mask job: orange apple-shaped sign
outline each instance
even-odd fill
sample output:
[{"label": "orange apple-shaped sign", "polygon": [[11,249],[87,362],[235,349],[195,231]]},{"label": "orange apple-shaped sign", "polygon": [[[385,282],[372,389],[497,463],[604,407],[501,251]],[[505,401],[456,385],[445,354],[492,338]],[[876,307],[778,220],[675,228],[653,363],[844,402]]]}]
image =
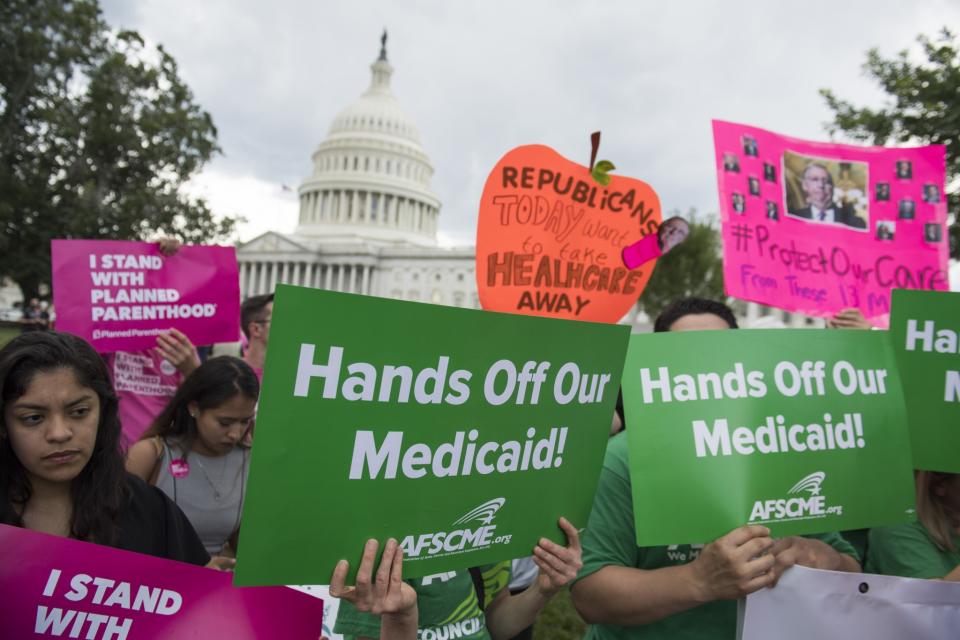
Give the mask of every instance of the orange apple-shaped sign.
[{"label": "orange apple-shaped sign", "polygon": [[651,187],[640,180],[611,174],[605,186],[595,180],[589,167],[572,162],[547,146],[531,145],[515,148],[502,157],[487,179],[480,204],[476,250],[478,290],[481,306],[487,310],[610,323],[618,322],[636,302],[653,271],[655,259],[632,271],[624,265],[622,250],[651,234],[655,235],[662,220],[659,199]]}]

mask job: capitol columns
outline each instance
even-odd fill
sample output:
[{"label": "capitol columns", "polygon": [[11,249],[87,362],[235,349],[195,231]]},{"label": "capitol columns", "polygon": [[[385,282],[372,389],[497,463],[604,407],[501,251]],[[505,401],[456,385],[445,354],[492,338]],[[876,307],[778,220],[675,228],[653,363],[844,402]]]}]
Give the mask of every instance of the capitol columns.
[{"label": "capitol columns", "polygon": [[364,265],[366,266],[362,266],[362,280],[361,293],[365,295],[370,295],[370,286],[372,267]]}]

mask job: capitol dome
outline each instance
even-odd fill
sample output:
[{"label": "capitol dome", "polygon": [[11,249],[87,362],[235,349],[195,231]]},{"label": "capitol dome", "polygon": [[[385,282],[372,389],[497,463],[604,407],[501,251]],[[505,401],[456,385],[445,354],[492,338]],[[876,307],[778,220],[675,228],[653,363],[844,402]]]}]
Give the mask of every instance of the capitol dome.
[{"label": "capitol dome", "polygon": [[401,108],[389,85],[393,69],[387,59],[385,32],[379,57],[371,66],[372,78],[370,87],[358,100],[344,109],[334,118],[326,138],[313,153],[313,174],[299,187],[300,213],[296,235],[330,238],[361,239],[370,242],[397,244],[435,245],[440,202],[430,188],[433,168],[421,144],[417,127]]}]

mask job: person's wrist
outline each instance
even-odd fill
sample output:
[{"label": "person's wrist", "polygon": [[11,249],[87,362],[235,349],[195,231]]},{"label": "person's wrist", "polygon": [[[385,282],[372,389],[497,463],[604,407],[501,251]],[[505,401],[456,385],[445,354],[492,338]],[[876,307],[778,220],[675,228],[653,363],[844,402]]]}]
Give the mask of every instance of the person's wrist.
[{"label": "person's wrist", "polygon": [[394,625],[412,625],[413,628],[416,628],[418,620],[418,611],[416,601],[412,605],[402,610],[394,612],[386,612],[381,615],[381,620],[389,622]]},{"label": "person's wrist", "polygon": [[542,580],[538,579],[531,585],[530,589],[537,597],[541,599],[543,604],[544,604],[548,601],[561,590],[563,589],[563,586],[555,586],[551,583],[548,585],[544,585]]},{"label": "person's wrist", "polygon": [[716,598],[713,593],[711,584],[702,571],[703,561],[702,562],[702,554],[692,561],[679,567],[684,581],[687,586],[688,593],[693,601],[702,604],[714,601]]}]

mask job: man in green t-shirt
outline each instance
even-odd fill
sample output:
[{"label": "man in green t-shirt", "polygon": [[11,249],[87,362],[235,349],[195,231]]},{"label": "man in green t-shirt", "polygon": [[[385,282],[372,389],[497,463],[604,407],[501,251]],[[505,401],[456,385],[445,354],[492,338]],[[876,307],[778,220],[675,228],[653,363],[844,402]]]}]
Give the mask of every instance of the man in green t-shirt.
[{"label": "man in green t-shirt", "polygon": [[[773,584],[793,564],[833,570],[861,571],[854,549],[835,533],[812,538],[790,537],[774,541],[765,526],[743,526],[706,545],[674,545],[667,547],[637,547],[634,528],[626,433],[620,433],[609,442],[583,544],[584,566],[571,590],[575,606],[589,624],[586,640],[694,639],[733,639],[736,632],[736,599]],[[738,327],[730,308],[720,303],[696,298],[676,302],[658,317],[654,331],[718,330]]]}]

